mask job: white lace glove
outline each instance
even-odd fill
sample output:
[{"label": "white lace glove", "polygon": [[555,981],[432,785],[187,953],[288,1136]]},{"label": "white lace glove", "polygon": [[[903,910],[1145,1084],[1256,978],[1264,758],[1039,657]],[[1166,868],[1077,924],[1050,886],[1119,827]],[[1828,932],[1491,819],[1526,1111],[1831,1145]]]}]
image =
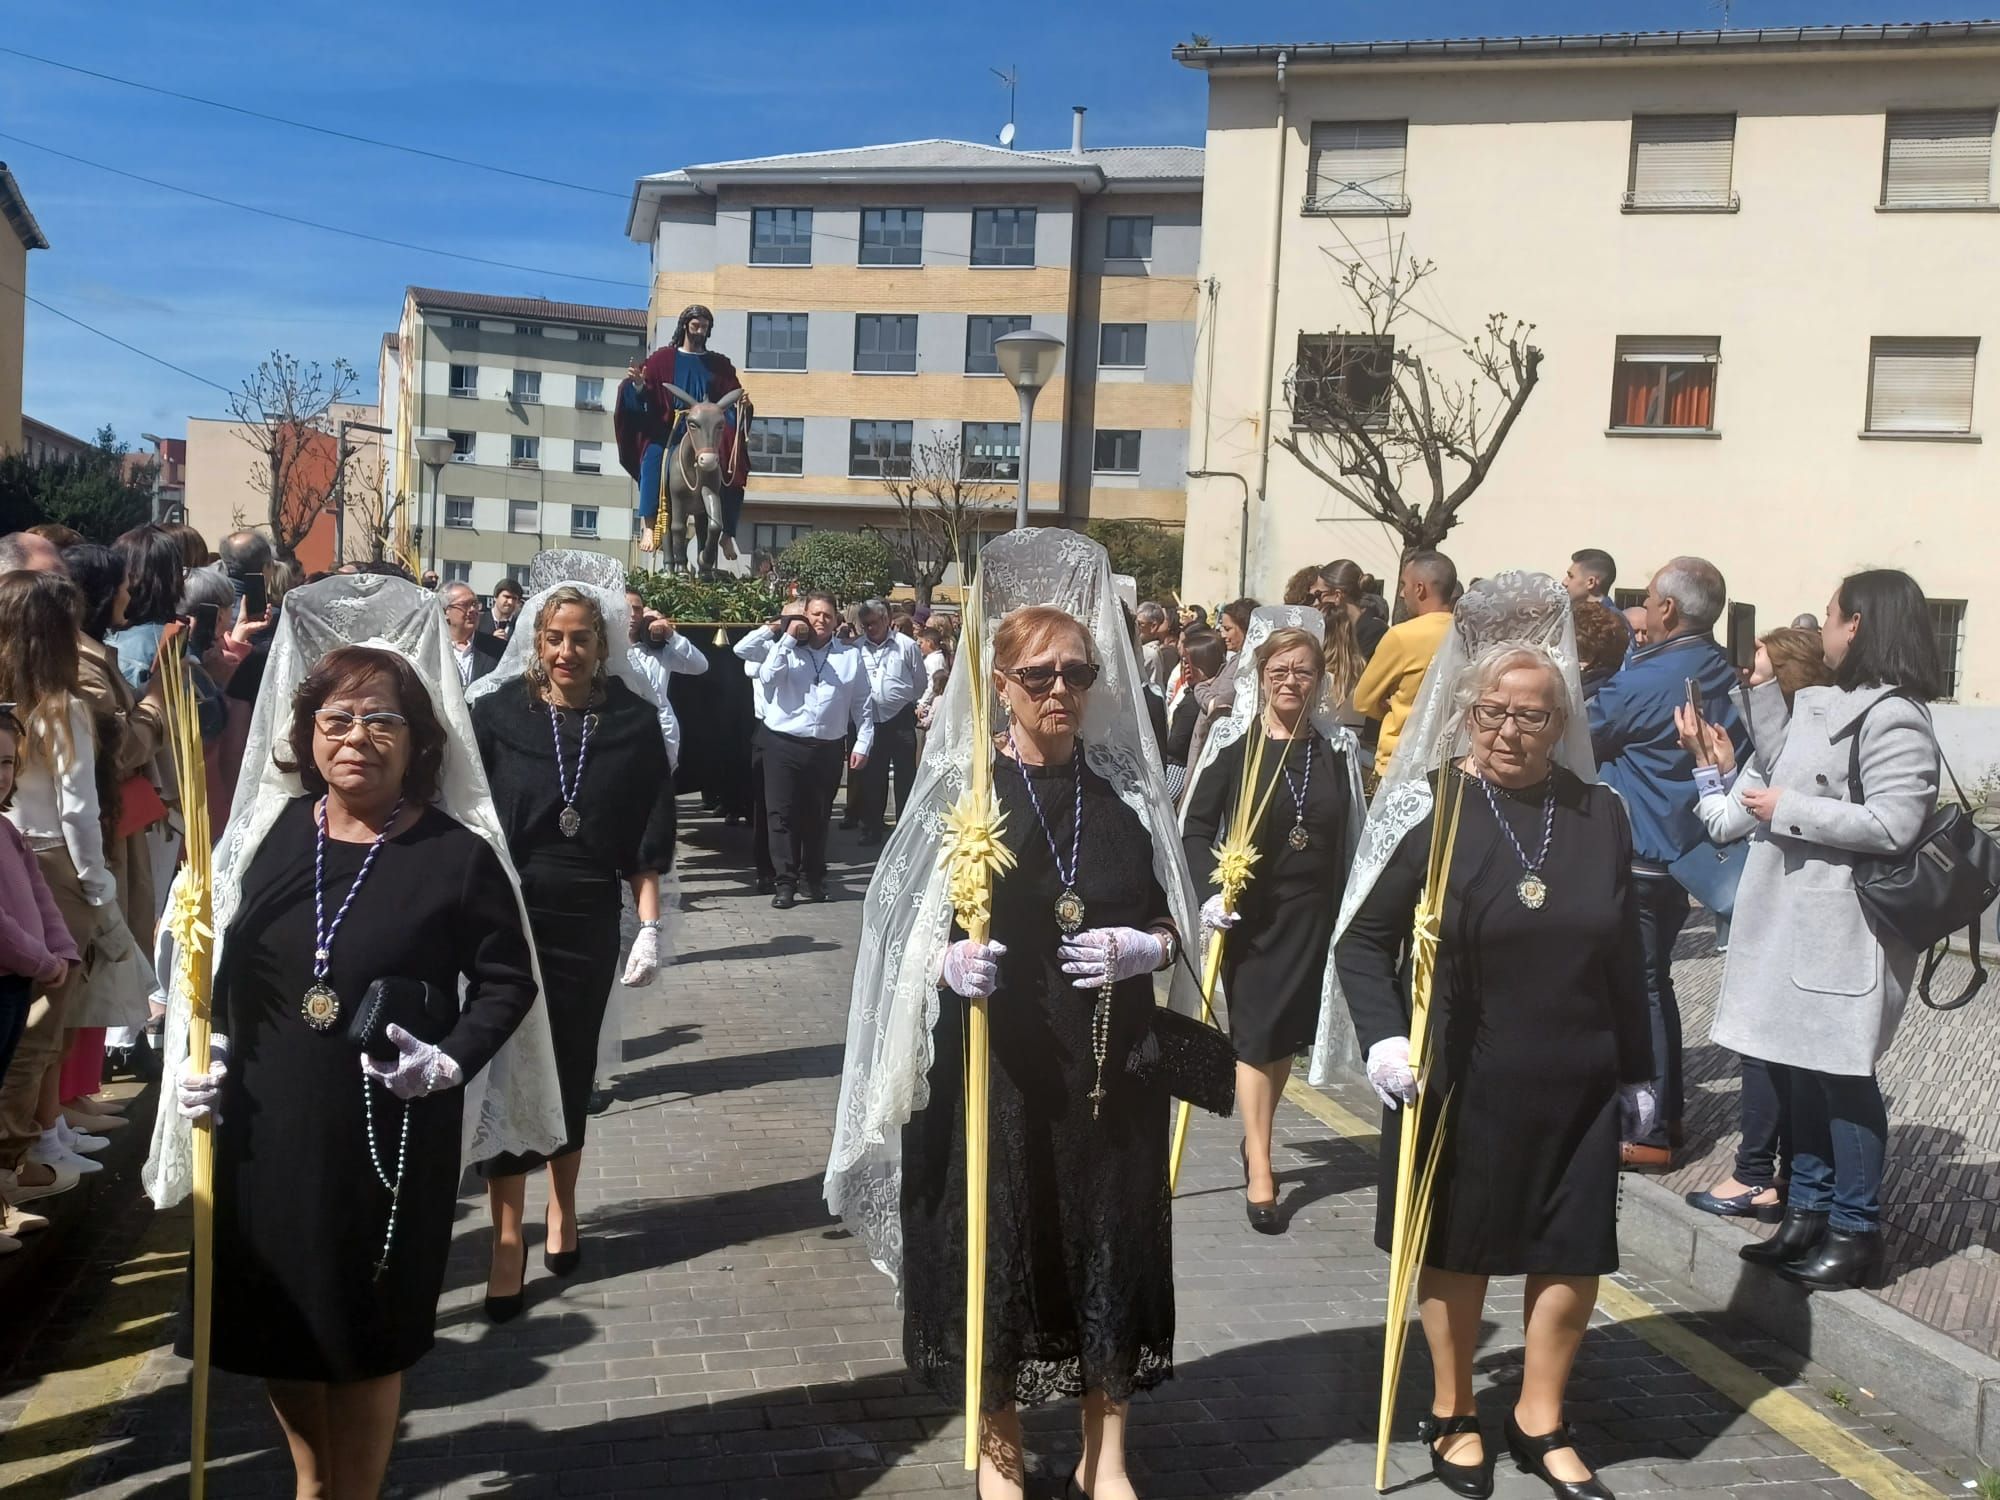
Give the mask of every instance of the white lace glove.
[{"label": "white lace glove", "polygon": [[1367,1078],[1384,1105],[1391,1110],[1416,1102],[1418,1095],[1418,1081],[1411,1065],[1409,1037],[1397,1036],[1377,1041],[1369,1050],[1366,1061]]},{"label": "white lace glove", "polygon": [[1158,934],[1125,927],[1084,930],[1062,941],[1058,954],[1065,973],[1073,976],[1074,988],[1088,990],[1154,972],[1166,961],[1166,949]]},{"label": "white lace glove", "polygon": [[641,925],[634,940],[621,981],[628,987],[644,987],[650,985],[656,977],[659,966],[659,933],[656,926]]},{"label": "white lace glove", "polygon": [[995,942],[981,943],[966,939],[953,943],[946,949],[939,976],[947,988],[966,998],[989,998],[997,987],[999,975],[998,960],[1007,953],[1006,945]]},{"label": "white lace glove", "polygon": [[229,1048],[228,1037],[212,1034],[210,1046],[210,1063],[206,1070],[197,1069],[191,1058],[186,1062],[176,1083],[176,1108],[182,1118],[196,1122],[207,1119],[213,1124],[219,1123],[219,1089],[228,1072],[226,1060]]},{"label": "white lace glove", "polygon": [[1240,921],[1240,913],[1225,909],[1224,898],[1219,892],[1205,900],[1200,912],[1200,920],[1204,930],[1227,931]]},{"label": "white lace glove", "polygon": [[416,1039],[393,1022],[385,1032],[386,1038],[397,1047],[399,1056],[391,1063],[382,1063],[365,1054],[360,1058],[364,1073],[381,1084],[398,1099],[413,1100],[458,1085],[463,1081],[462,1071],[454,1060],[435,1046]]},{"label": "white lace glove", "polygon": [[1626,1140],[1639,1140],[1650,1134],[1658,1123],[1658,1103],[1657,1096],[1650,1084],[1628,1084],[1620,1087],[1621,1113],[1626,1123],[1625,1136]]}]

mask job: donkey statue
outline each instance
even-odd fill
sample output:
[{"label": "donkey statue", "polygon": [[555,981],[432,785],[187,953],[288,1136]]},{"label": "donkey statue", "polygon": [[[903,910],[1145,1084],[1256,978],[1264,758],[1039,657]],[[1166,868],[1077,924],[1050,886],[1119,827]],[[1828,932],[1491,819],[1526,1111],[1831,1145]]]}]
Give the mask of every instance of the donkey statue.
[{"label": "donkey statue", "polygon": [[667,550],[670,567],[678,570],[687,557],[688,524],[693,521],[697,539],[700,577],[712,577],[719,543],[729,560],[737,556],[734,534],[736,516],[727,514],[724,491],[743,487],[748,469],[747,431],[750,415],[747,405],[734,425],[727,421],[728,412],[744,398],[743,389],[732,390],[715,402],[698,402],[675,385],[667,384],[664,390],[685,408],[666,479],[671,531]]}]

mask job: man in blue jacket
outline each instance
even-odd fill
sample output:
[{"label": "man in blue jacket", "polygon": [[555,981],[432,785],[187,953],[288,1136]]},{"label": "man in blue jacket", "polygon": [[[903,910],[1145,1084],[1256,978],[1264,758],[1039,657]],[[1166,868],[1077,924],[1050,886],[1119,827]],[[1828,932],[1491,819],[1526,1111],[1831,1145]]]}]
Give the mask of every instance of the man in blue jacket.
[{"label": "man in blue jacket", "polygon": [[1729,696],[1737,681],[1734,668],[1711,634],[1725,607],[1726,585],[1717,567],[1702,558],[1678,557],[1663,566],[1650,581],[1645,603],[1648,645],[1634,650],[1624,666],[1587,705],[1589,727],[1601,776],[1625,802],[1634,840],[1633,876],[1639,903],[1642,949],[1652,1015],[1657,1122],[1651,1135],[1624,1141],[1622,1159],[1627,1166],[1667,1166],[1680,1136],[1684,1103],[1681,1022],[1672,976],[1673,948],[1690,911],[1689,886],[1711,903],[1723,897],[1702,880],[1716,863],[1695,810],[1694,760],[1680,745],[1674,717],[1694,681],[1707,720],[1725,726],[1742,753],[1747,740]]}]

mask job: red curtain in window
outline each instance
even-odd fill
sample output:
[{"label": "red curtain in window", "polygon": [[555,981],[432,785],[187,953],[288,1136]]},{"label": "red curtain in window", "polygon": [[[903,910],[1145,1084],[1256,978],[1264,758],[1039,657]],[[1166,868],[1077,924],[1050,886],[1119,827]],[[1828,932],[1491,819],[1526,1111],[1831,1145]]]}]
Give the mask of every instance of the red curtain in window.
[{"label": "red curtain in window", "polygon": [[1666,367],[1665,411],[1661,426],[1706,429],[1712,425],[1715,366],[1704,364]]},{"label": "red curtain in window", "polygon": [[1715,370],[1712,364],[1661,364],[1631,361],[1618,364],[1614,379],[1612,422],[1614,426],[1706,429],[1712,426]]},{"label": "red curtain in window", "polygon": [[1654,365],[1621,361],[1615,368],[1612,420],[1613,426],[1638,427],[1654,425],[1651,413],[1658,387],[1659,367]]}]

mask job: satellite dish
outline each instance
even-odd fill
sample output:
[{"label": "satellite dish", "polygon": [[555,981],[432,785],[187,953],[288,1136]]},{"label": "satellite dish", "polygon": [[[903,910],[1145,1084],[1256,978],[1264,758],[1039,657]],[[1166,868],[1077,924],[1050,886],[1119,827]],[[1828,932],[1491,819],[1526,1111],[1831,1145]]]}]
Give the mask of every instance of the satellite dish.
[{"label": "satellite dish", "polygon": [[998,139],[1001,146],[1006,147],[1011,147],[1016,136],[1016,125],[1011,121],[1001,128]]}]

